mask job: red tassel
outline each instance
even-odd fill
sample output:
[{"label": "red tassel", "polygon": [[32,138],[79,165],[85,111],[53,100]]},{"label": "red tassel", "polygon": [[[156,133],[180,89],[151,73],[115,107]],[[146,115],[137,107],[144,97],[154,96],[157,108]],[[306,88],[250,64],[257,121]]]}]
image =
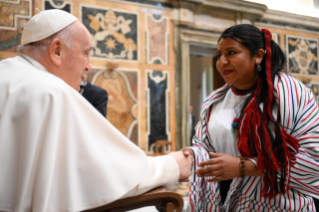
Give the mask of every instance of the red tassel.
[{"label": "red tassel", "polygon": [[[275,149],[272,145],[270,135],[267,129],[269,121],[275,122],[275,121],[272,115],[271,107],[274,99],[273,96],[273,83],[271,77],[271,33],[266,29],[260,30],[264,34],[265,40],[266,52],[265,71],[266,81],[269,89],[266,92],[266,98],[264,101],[264,109],[262,113],[257,102],[257,97],[259,97],[262,89],[262,79],[257,79],[257,86],[250,101],[246,107],[239,121],[238,130],[238,148],[241,155],[247,157],[257,157],[257,164],[260,171],[262,172],[266,171],[263,181],[264,185],[263,194],[266,197],[272,198],[276,196],[278,191],[279,193],[287,191],[288,183],[285,183],[284,188],[279,189],[276,179],[277,171],[279,171],[281,166],[280,158],[284,153],[284,162],[285,170],[282,176],[288,176],[288,179],[283,179],[289,181],[289,167],[296,162],[295,154],[297,153],[299,146],[298,141],[290,135],[280,126],[280,131],[282,139],[282,146],[283,152],[278,148]],[[263,134],[263,138],[259,137]],[[255,153],[251,150],[255,149]],[[252,138],[250,134],[252,131]]]},{"label": "red tassel", "polygon": [[[267,171],[263,179],[264,184],[263,193],[264,197],[272,198],[276,196],[276,190],[281,191],[278,188],[278,183],[276,179],[277,172],[280,168],[280,157],[282,153],[278,148],[276,150],[272,145],[270,135],[268,132],[267,128],[269,121],[269,111],[265,108],[263,114],[257,104],[256,96],[260,95],[262,83],[261,79],[257,79],[257,87],[252,98],[246,107],[242,116],[239,121],[238,132],[238,148],[241,155],[247,157],[257,157],[257,166],[261,172]],[[284,150],[286,167],[285,170],[285,174],[287,177],[289,165],[292,165],[295,161],[295,155],[299,147],[298,141],[287,133],[281,126],[280,131],[282,136],[283,142],[282,146]],[[258,155],[254,155],[250,150],[253,149],[253,144]],[[284,193],[287,189],[287,183],[284,189]],[[262,139],[264,140],[264,147],[262,144]],[[252,131],[252,142],[250,137]],[[264,122],[262,124],[262,118],[264,118]],[[259,136],[263,134],[263,138]]]}]

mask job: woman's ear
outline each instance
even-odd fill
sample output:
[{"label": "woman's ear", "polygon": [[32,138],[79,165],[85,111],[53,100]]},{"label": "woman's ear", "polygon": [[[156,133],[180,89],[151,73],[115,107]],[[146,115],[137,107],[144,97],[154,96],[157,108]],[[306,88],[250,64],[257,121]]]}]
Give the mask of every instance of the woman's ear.
[{"label": "woman's ear", "polygon": [[62,63],[61,52],[63,48],[62,41],[58,38],[54,38],[56,39],[53,39],[49,47],[49,55],[51,60],[56,66],[60,66]]},{"label": "woman's ear", "polygon": [[265,51],[263,49],[259,49],[256,55],[255,59],[255,63],[256,65],[260,64],[263,59],[264,55],[265,55]]}]

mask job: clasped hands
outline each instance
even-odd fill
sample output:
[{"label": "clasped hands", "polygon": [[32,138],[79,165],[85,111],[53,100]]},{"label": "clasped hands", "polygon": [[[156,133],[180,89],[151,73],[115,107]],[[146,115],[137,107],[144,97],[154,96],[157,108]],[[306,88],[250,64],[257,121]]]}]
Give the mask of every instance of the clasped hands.
[{"label": "clasped hands", "polygon": [[[228,154],[216,153],[210,152],[209,154],[211,158],[198,164],[198,166],[203,167],[196,170],[195,171],[196,175],[199,177],[213,177],[208,179],[207,178],[207,182],[213,182],[232,179],[240,176],[239,164],[240,162],[239,158],[234,157]],[[191,149],[187,147],[181,150],[184,154],[185,155],[193,157],[193,154]],[[187,181],[189,180],[184,180]]]}]

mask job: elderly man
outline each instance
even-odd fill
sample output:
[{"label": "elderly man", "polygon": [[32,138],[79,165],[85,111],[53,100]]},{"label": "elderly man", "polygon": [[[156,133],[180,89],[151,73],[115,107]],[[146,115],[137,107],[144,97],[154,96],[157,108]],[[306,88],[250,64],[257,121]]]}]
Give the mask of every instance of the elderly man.
[{"label": "elderly man", "polygon": [[71,14],[58,10],[50,10],[41,12],[30,19],[24,29],[18,56],[0,62],[0,203],[0,211],[79,211],[92,208],[109,203],[118,199],[143,193],[152,188],[163,185],[172,186],[179,180],[189,177],[192,162],[192,158],[180,152],[173,152],[167,156],[155,157],[147,157],[143,151],[137,147],[124,136],[94,109],[78,92],[82,75],[91,70],[89,55],[92,48],[91,36],[86,28]]}]

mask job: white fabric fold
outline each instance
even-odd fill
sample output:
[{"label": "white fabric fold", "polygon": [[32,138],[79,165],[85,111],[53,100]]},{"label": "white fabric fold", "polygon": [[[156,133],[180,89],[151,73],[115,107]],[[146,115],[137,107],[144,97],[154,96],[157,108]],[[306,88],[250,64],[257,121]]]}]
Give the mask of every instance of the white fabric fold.
[{"label": "white fabric fold", "polygon": [[[0,211],[80,211],[106,204],[123,197],[134,188],[149,174],[147,170],[152,170],[153,163],[157,163],[155,159],[148,158],[144,152],[129,140],[95,110],[81,95],[63,81],[46,71],[39,71],[39,64],[31,58],[17,57],[0,62],[0,174]],[[167,179],[166,185],[176,180],[176,174]],[[171,172],[178,169],[175,161],[175,168],[170,168]],[[174,164],[167,155],[165,159]],[[162,162],[161,167],[169,162]],[[148,176],[147,181],[152,180]]]},{"label": "white fabric fold", "polygon": [[147,174],[138,185],[127,193],[123,198],[138,195],[144,193],[149,190],[155,187],[164,186],[168,188],[173,189],[177,182],[179,178],[179,168],[174,158],[169,156],[159,156],[155,157],[148,157],[149,166],[147,166],[151,169],[147,172],[152,174]]}]

